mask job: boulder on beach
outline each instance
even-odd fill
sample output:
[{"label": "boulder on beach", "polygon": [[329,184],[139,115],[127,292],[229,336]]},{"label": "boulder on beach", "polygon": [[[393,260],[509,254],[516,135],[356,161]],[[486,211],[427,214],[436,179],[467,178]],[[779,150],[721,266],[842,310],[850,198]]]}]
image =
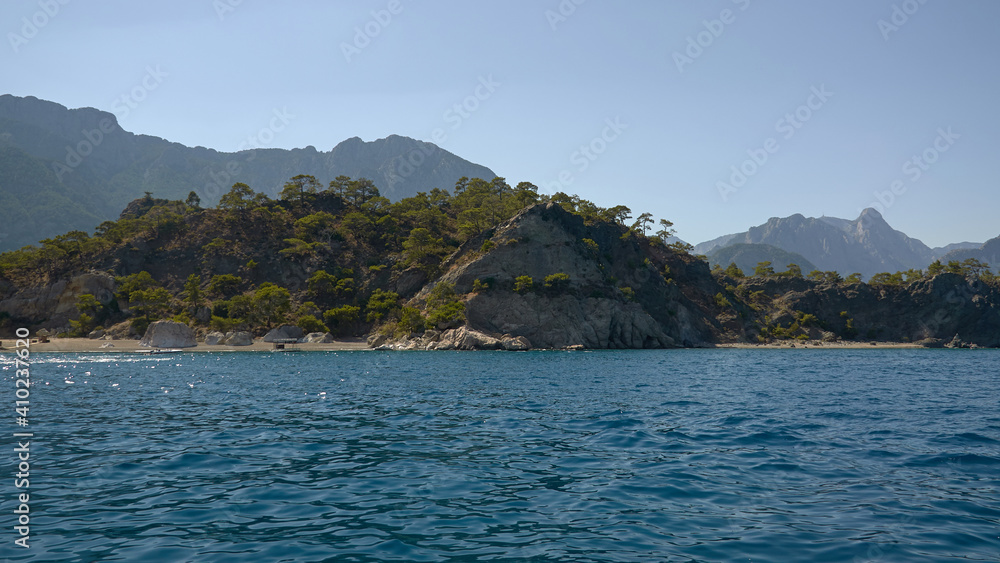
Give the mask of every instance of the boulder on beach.
[{"label": "boulder on beach", "polygon": [[332,334],[328,332],[327,333],[319,332],[310,333],[299,339],[299,343],[330,343],[334,341]]},{"label": "boulder on beach", "polygon": [[196,340],[195,333],[190,327],[185,324],[173,321],[162,320],[151,323],[139,343],[140,346],[162,348],[179,348],[196,346]]},{"label": "boulder on beach", "polygon": [[205,345],[218,345],[225,338],[225,334],[221,332],[217,331],[213,331],[208,333],[205,337]]},{"label": "boulder on beach", "polygon": [[293,339],[298,340],[304,336],[304,332],[302,328],[292,325],[283,325],[269,331],[263,338],[264,342],[274,342],[277,340],[286,340]]},{"label": "boulder on beach", "polygon": [[231,332],[227,333],[224,339],[221,343],[225,345],[234,346],[248,346],[253,344],[253,337],[249,332],[243,331]]}]

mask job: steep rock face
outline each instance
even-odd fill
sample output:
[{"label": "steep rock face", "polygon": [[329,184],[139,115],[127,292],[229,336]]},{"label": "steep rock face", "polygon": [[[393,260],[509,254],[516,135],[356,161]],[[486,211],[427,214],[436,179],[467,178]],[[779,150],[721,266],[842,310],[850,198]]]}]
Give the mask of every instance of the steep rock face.
[{"label": "steep rock face", "polygon": [[826,328],[842,335],[846,327],[847,319],[851,319],[858,338],[869,340],[892,341],[951,340],[957,334],[963,342],[989,347],[1000,347],[1000,290],[977,280],[971,281],[959,275],[946,273],[902,287],[857,284],[846,286],[816,284],[803,280],[752,282],[750,291],[762,290],[775,297],[774,308],[769,312],[775,322],[788,323],[792,321],[789,311],[800,311],[816,315]]},{"label": "steep rock face", "polygon": [[195,332],[191,328],[185,324],[177,322],[164,320],[154,322],[149,325],[145,334],[138,344],[141,346],[149,347],[172,348],[192,347],[197,345]]},{"label": "steep rock face", "polygon": [[85,294],[93,294],[98,301],[105,304],[112,301],[116,283],[111,275],[100,272],[88,272],[73,277],[68,280],[60,280],[48,286],[33,287],[21,290],[0,302],[0,312],[7,312],[12,318],[23,320],[31,324],[42,323],[56,333],[69,328],[69,320],[74,319],[79,315],[76,306],[78,298]]},{"label": "steep rock face", "polygon": [[[550,203],[529,208],[492,231],[470,240],[443,265],[445,273],[438,281],[453,283],[458,293],[467,294],[465,314],[470,328],[490,334],[526,337],[534,348],[560,348],[579,345],[588,348],[657,348],[700,344],[714,339],[713,328],[702,310],[661,274],[664,268],[654,265],[663,257],[648,255],[620,228],[610,225],[586,226],[581,218],[566,211],[558,205]],[[545,277],[558,273],[568,274],[568,284],[563,287],[545,288]],[[514,291],[515,279],[521,276],[530,276],[534,281],[534,290],[520,293]],[[417,294],[415,301],[425,298],[435,283],[431,283]],[[478,280],[490,288],[473,293],[473,284]],[[486,239],[496,246],[484,253],[481,248]],[[711,283],[707,265],[702,264],[706,280]]]},{"label": "steep rock face", "polygon": [[677,346],[679,342],[667,334],[657,322],[636,303],[626,303],[606,298],[582,298],[566,295],[549,298],[535,295],[520,296],[516,294],[506,297],[488,293],[473,297],[467,304],[467,316],[471,325],[492,332],[523,336],[537,348],[562,348],[578,345],[588,348],[661,348]]}]

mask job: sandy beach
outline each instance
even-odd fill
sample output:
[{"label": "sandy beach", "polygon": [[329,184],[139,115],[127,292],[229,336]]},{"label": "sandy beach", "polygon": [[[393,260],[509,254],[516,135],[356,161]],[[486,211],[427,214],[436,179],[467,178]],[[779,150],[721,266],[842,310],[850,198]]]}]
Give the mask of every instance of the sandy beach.
[{"label": "sandy beach", "polygon": [[[153,348],[140,346],[138,340],[105,340],[81,338],[50,338],[48,342],[42,343],[33,338],[30,348],[31,352],[74,352],[131,353],[154,350]],[[330,343],[304,343],[285,346],[285,348],[306,351],[337,351],[370,350],[365,340],[358,338],[338,340]],[[252,345],[244,346],[209,345],[200,342],[195,346],[180,349],[187,352],[274,351],[274,344],[257,339]],[[2,342],[2,350],[12,350],[14,339],[7,339]]]},{"label": "sandy beach", "polygon": [[[49,342],[42,343],[33,338],[31,352],[75,352],[126,353],[147,352],[155,349],[139,345],[139,340],[102,340],[82,338],[50,338]],[[923,348],[920,344],[897,342],[829,342],[807,341],[762,344],[744,343],[730,343],[716,344],[714,348],[753,349],[912,349]],[[371,350],[364,339],[357,338],[339,340],[329,343],[305,343],[288,345],[287,349],[306,351],[338,351]],[[180,350],[198,352],[274,351],[275,345],[258,339],[251,346],[208,345],[201,343]],[[13,339],[3,340],[1,350],[12,350]]]}]

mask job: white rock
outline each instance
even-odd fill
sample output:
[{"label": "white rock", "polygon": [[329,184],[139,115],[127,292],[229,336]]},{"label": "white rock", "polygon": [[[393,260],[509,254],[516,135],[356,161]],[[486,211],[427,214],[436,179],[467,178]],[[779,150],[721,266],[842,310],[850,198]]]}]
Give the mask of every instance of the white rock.
[{"label": "white rock", "polygon": [[383,334],[372,334],[367,340],[368,346],[374,349],[382,350],[389,348],[384,348],[384,345],[389,341],[389,337]]},{"label": "white rock", "polygon": [[205,337],[205,345],[216,345],[220,344],[225,337],[224,333],[217,331],[213,331],[208,333]]},{"label": "white rock", "polygon": [[509,335],[505,335],[500,341],[503,349],[511,351],[525,351],[531,349],[531,343],[526,337],[522,336],[513,337]]},{"label": "white rock", "polygon": [[275,340],[292,339],[298,339],[304,337],[304,331],[300,327],[292,325],[282,325],[268,332],[264,338],[264,342],[274,342]]},{"label": "white rock", "polygon": [[251,333],[244,331],[236,332],[227,333],[225,340],[221,343],[231,346],[247,346],[253,344],[253,339]]},{"label": "white rock", "polygon": [[334,341],[331,333],[314,332],[307,335],[299,339],[299,343],[329,343]]},{"label": "white rock", "polygon": [[161,320],[150,324],[145,334],[138,344],[141,346],[147,347],[170,348],[192,347],[197,345],[194,331],[185,324],[173,321]]}]

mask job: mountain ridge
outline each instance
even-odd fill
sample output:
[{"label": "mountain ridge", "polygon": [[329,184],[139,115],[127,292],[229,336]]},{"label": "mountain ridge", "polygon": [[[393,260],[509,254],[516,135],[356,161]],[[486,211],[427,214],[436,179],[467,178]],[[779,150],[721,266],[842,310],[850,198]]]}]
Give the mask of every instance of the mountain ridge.
[{"label": "mountain ridge", "polygon": [[930,248],[921,241],[892,228],[877,210],[867,207],[854,221],[833,217],[809,218],[797,213],[783,218],[773,217],[763,224],[751,227],[747,231],[725,235],[696,245],[695,252],[699,254],[713,254],[722,248],[738,244],[764,244],[802,255],[822,270],[836,271],[844,275],[858,272],[867,278],[877,273],[922,269],[951,251],[966,249],[977,243],[956,243],[944,247]]},{"label": "mountain ridge", "polygon": [[981,245],[975,248],[955,248],[946,253],[942,258],[942,262],[949,262],[954,260],[963,261],[972,258],[991,265],[995,267],[1000,264],[1000,235],[985,242]]},{"label": "mountain ridge", "polygon": [[[90,231],[102,221],[114,218],[125,205],[149,191],[168,199],[183,199],[193,190],[205,205],[213,205],[235,182],[242,182],[267,195],[275,196],[290,176],[308,174],[325,183],[341,175],[372,180],[382,195],[394,201],[434,188],[450,189],[461,176],[493,179],[496,175],[491,169],[467,161],[431,143],[395,135],[367,142],[353,136],[324,153],[311,146],[295,149],[253,148],[235,152],[224,152],[200,146],[190,147],[155,136],[133,133],[122,128],[114,114],[94,108],[67,108],[57,103],[33,97],[21,97],[0,94],[0,220],[7,230],[0,234],[0,251],[12,249],[73,229]],[[288,118],[275,111],[274,124],[283,128]],[[34,180],[28,181],[24,168],[34,169]],[[23,201],[29,184],[34,201]]]}]

